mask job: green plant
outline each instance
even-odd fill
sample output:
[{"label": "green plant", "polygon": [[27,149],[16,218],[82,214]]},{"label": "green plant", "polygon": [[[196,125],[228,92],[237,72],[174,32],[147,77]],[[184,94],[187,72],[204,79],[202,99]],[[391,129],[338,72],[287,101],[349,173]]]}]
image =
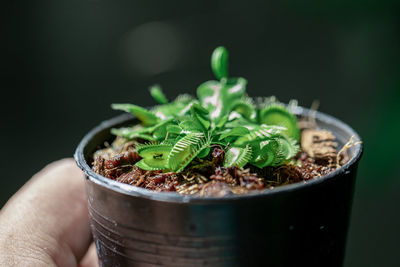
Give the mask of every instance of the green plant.
[{"label": "green plant", "polygon": [[244,167],[247,163],[260,168],[268,166],[280,166],[295,156],[299,149],[298,142],[300,137],[300,133],[295,116],[289,112],[285,106],[274,98],[267,98],[257,104],[245,94],[247,81],[243,77],[232,78],[228,76],[228,51],[223,47],[217,47],[212,55],[211,62],[212,71],[218,80],[208,81],[200,85],[197,90],[197,99],[187,95],[181,95],[169,103],[159,86],[150,87],[151,94],[160,105],[149,110],[132,104],[113,104],[112,108],[125,111],[133,114],[140,120],[141,124],[126,128],[112,129],[112,133],[128,139],[142,139],[149,143],[137,146],[137,152],[143,158],[135,165],[146,170],[162,170],[180,172],[196,158],[204,158],[210,155],[212,145],[224,148],[225,152],[223,165],[227,167],[237,166]]}]

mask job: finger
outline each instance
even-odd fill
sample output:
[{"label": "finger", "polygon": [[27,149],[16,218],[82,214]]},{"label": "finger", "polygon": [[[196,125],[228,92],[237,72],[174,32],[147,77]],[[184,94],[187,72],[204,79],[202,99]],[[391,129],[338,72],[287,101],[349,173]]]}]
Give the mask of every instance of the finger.
[{"label": "finger", "polygon": [[72,159],[65,159],[51,164],[38,173],[15,194],[7,203],[0,212],[0,250],[3,254],[0,258],[0,266],[3,266],[2,261],[7,263],[6,265],[18,265],[23,262],[25,266],[38,265],[76,266],[87,250],[91,240],[87,207],[86,193],[84,185],[84,177],[82,173],[76,166]]},{"label": "finger", "polygon": [[95,245],[92,243],[89,248],[86,254],[83,258],[79,265],[79,267],[97,267],[99,266],[98,262],[98,258]]}]

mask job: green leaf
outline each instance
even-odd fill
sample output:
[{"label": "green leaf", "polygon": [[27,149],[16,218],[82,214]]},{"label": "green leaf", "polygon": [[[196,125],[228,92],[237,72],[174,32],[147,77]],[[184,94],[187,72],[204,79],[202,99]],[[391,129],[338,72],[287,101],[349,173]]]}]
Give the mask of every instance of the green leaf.
[{"label": "green leaf", "polygon": [[198,157],[200,158],[204,158],[208,156],[211,150],[211,148],[209,147],[207,147],[205,148],[199,152]]},{"label": "green leaf", "polygon": [[158,103],[162,104],[166,104],[168,103],[168,99],[166,97],[163,93],[160,86],[158,85],[152,85],[154,86],[150,87],[150,92],[152,96]]},{"label": "green leaf", "polygon": [[300,130],[297,124],[297,120],[295,116],[288,111],[283,105],[277,104],[272,104],[267,106],[260,111],[259,122],[263,124],[272,125],[279,125],[284,127],[287,129],[283,132],[288,135],[287,136],[292,138],[298,141],[300,140]]},{"label": "green leaf", "polygon": [[204,131],[203,127],[200,126],[193,118],[182,121],[179,125],[179,126],[184,132],[185,133],[191,133],[195,132],[199,133]]},{"label": "green leaf", "polygon": [[252,158],[251,164],[257,167],[262,168],[269,166],[279,166],[283,164],[287,161],[294,157],[299,151],[299,147],[293,139],[287,138],[283,136],[279,136],[259,143],[259,147],[255,146],[256,153],[254,154],[258,156]]},{"label": "green leaf", "polygon": [[242,116],[242,115],[234,111],[230,112],[229,121],[225,123],[224,128],[229,128],[244,127],[250,130],[256,128],[260,126],[259,124],[254,122],[250,121]]},{"label": "green leaf", "polygon": [[228,78],[228,52],[225,47],[221,46],[215,49],[212,54],[211,59],[211,67],[213,72],[215,76],[218,80],[225,78]]},{"label": "green leaf", "polygon": [[168,125],[166,130],[167,130],[168,133],[179,135],[182,133],[182,128],[177,125],[176,125],[170,124],[172,125]]},{"label": "green leaf", "polygon": [[235,145],[239,146],[243,146],[248,143],[250,142],[257,141],[261,141],[272,138],[273,137],[281,134],[286,128],[280,126],[276,126],[258,125],[256,126],[249,126],[247,127],[250,132],[249,134],[244,135],[240,137],[235,141]]},{"label": "green leaf", "polygon": [[248,120],[253,121],[255,121],[257,116],[257,114],[256,109],[252,101],[248,98],[246,98],[238,100],[233,104],[232,109],[234,111],[235,111],[240,114],[245,118]]},{"label": "green leaf", "polygon": [[136,127],[138,126],[116,129],[112,129],[111,132],[116,135],[124,137],[129,139],[138,138],[139,138],[150,141],[160,140],[160,141],[164,139],[166,135],[166,129],[168,125],[171,125],[173,118],[166,120],[162,121],[153,126],[147,127]]},{"label": "green leaf", "polygon": [[130,104],[112,104],[112,108],[116,110],[121,110],[130,113],[134,115],[141,121],[144,126],[150,126],[155,124],[159,122],[159,118],[154,114],[146,109],[136,105]]},{"label": "green leaf", "polygon": [[197,100],[193,100],[193,99],[194,98],[189,95],[183,94],[185,95],[179,95],[174,101],[170,103],[157,106],[152,109],[153,113],[160,119],[175,118],[183,116],[189,113],[190,109],[190,104],[193,102],[198,102]]},{"label": "green leaf", "polygon": [[199,129],[200,127],[203,131],[207,131],[209,128],[211,124],[207,116],[209,112],[204,108],[198,104],[197,103],[193,103],[190,108],[190,110],[192,117],[196,122],[198,126]]},{"label": "green leaf", "polygon": [[267,140],[260,142],[254,142],[252,143],[252,147],[254,151],[253,157],[251,160],[251,164],[257,167],[262,168],[273,165],[274,162],[279,160],[276,158],[280,157],[279,152],[279,143],[274,139],[269,139],[271,140]]},{"label": "green leaf", "polygon": [[[299,146],[295,140],[291,138],[288,138],[284,136],[280,136],[278,139],[279,144],[281,152],[284,157],[285,161],[289,160],[295,156],[299,151]],[[276,166],[281,164],[280,163],[276,163],[275,167]]]},{"label": "green leaf", "polygon": [[244,95],[247,82],[244,78],[232,78],[225,82],[209,81],[202,84],[198,87],[197,92],[198,97],[201,105],[209,111],[211,120],[217,123],[221,118],[229,113],[234,102],[242,98]]},{"label": "green leaf", "polygon": [[160,170],[161,169],[157,168],[147,165],[143,159],[139,161],[134,165],[143,170],[150,171]]},{"label": "green leaf", "polygon": [[222,141],[212,140],[211,143],[211,145],[218,145],[222,147],[223,148],[227,147],[229,144],[229,143],[224,140]]},{"label": "green leaf", "polygon": [[171,118],[169,119],[163,120],[158,123],[155,125],[148,127],[144,127],[141,131],[145,133],[152,133],[158,129],[161,128],[165,128],[172,123],[173,119]]},{"label": "green leaf", "polygon": [[232,129],[227,129],[221,133],[219,140],[225,139],[226,137],[237,136],[242,136],[250,134],[250,132],[247,128],[239,126]]},{"label": "green leaf", "polygon": [[148,144],[144,145],[141,145],[136,148],[139,155],[143,158],[142,161],[148,166],[152,168],[162,169],[166,168],[168,156],[172,149],[172,146],[168,144]]},{"label": "green leaf", "polygon": [[228,113],[226,116],[225,114],[222,118],[221,117],[215,125],[214,127],[215,129],[219,129],[224,128],[225,125],[228,121],[229,117]]},{"label": "green leaf", "polygon": [[165,126],[157,128],[153,133],[153,137],[157,140],[160,141],[164,139],[165,139],[167,132],[166,128],[168,127]]},{"label": "green leaf", "polygon": [[176,172],[180,172],[205,148],[209,147],[210,143],[210,137],[206,136],[202,133],[191,133],[178,140],[172,149],[168,157],[168,168]]},{"label": "green leaf", "polygon": [[160,141],[164,139],[166,136],[167,132],[167,128],[169,125],[173,125],[173,120],[172,118],[170,119],[164,120],[157,124],[151,127],[144,129],[148,131],[148,133],[152,133],[155,139]]},{"label": "green leaf", "polygon": [[127,139],[134,139],[139,138],[148,141],[156,141],[156,140],[153,136],[142,132],[137,132],[139,131],[132,128],[121,128],[115,129],[117,128],[112,128],[111,131],[112,134],[123,137]]},{"label": "green leaf", "polygon": [[224,159],[224,166],[226,167],[230,167],[235,166],[242,167],[244,166],[251,160],[252,156],[252,149],[250,145],[246,145],[246,147],[245,148],[235,147],[230,147],[226,153]]}]

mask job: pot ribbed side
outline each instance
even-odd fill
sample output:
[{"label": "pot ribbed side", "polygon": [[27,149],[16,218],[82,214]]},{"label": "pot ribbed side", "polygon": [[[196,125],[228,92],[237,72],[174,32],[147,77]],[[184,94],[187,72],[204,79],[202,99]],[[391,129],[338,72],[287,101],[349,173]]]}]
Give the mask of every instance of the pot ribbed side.
[{"label": "pot ribbed side", "polygon": [[[237,266],[238,257],[234,232],[234,227],[223,227],[223,222],[231,221],[229,212],[216,213],[219,207],[204,212],[220,221],[220,225],[214,221],[201,226],[198,222],[190,221],[201,214],[195,215],[196,211],[202,213],[201,209],[188,206],[179,211],[166,203],[146,203],[142,199],[125,196],[103,188],[87,179],[89,198],[88,205],[92,231],[98,252],[101,266]],[[179,218],[185,221],[178,222]]]}]

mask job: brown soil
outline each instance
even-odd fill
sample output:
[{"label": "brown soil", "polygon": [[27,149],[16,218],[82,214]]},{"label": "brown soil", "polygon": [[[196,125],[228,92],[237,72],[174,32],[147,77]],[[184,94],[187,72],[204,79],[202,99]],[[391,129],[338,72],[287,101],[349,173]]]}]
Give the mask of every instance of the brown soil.
[{"label": "brown soil", "polygon": [[[269,167],[261,169],[249,165],[245,168],[231,167],[227,168],[222,166],[224,152],[222,148],[216,147],[208,158],[194,162],[181,173],[154,171],[144,171],[133,165],[141,159],[136,151],[134,142],[128,142],[118,137],[111,146],[99,150],[95,153],[92,169],[97,173],[111,179],[124,183],[160,192],[165,191],[173,191],[183,194],[206,196],[223,196],[231,194],[243,194],[251,191],[268,190],[281,185],[302,182],[312,179],[317,179],[333,171],[339,166],[336,162],[337,156],[335,138],[330,132],[322,130],[302,130],[302,152],[291,162],[279,167]],[[347,156],[344,152],[340,157],[340,164],[344,164],[347,160]]]}]

